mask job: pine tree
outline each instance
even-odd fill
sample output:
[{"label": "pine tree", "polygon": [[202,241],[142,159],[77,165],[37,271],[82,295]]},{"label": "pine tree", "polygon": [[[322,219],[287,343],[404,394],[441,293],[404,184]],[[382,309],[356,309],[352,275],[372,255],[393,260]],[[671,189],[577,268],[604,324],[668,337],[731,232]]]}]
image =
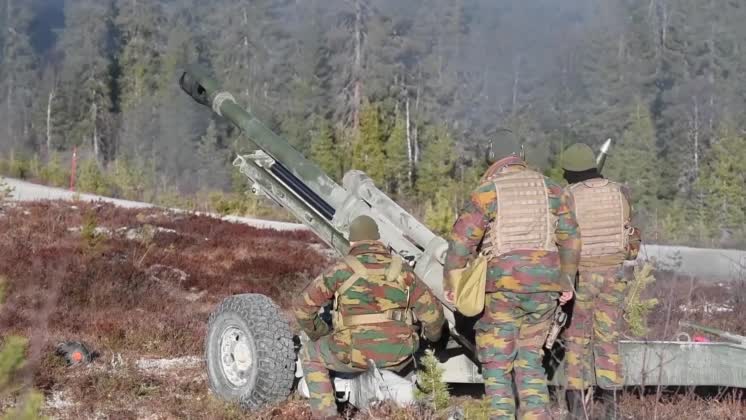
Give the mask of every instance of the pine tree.
[{"label": "pine tree", "polygon": [[4,201],[6,199],[11,197],[14,191],[14,188],[8,185],[0,175],[0,202]]},{"label": "pine tree", "polygon": [[32,113],[34,87],[38,78],[38,59],[32,46],[29,31],[29,26],[34,18],[33,1],[5,0],[0,11],[4,18],[2,44],[0,48],[0,86],[2,97],[0,109],[0,121],[3,121],[3,128],[0,132],[2,144],[31,151],[32,147],[31,141]]},{"label": "pine tree", "polygon": [[448,390],[448,386],[443,379],[443,368],[439,366],[439,363],[432,350],[427,350],[425,356],[421,358],[422,368],[418,374],[417,382],[419,386],[415,391],[415,397],[434,410],[440,410],[448,407],[450,395]]},{"label": "pine tree", "polygon": [[105,172],[100,167],[97,161],[93,157],[85,160],[81,163],[77,177],[76,184],[79,191],[98,195],[107,196],[111,195],[111,188]]},{"label": "pine tree", "polygon": [[328,175],[334,179],[341,179],[341,165],[340,160],[342,155],[339,151],[335,144],[331,127],[328,122],[319,116],[316,120],[316,127],[312,134],[310,156],[313,161]]},{"label": "pine tree", "polygon": [[746,241],[746,231],[743,227],[746,223],[746,171],[746,137],[734,130],[730,124],[726,123],[720,128],[718,138],[713,147],[706,166],[700,181],[695,187],[695,196],[701,197],[706,207],[706,214],[705,219],[712,225],[714,236],[729,236],[738,235],[741,241]]},{"label": "pine tree", "polygon": [[452,192],[452,188],[448,186],[437,192],[435,197],[427,202],[424,219],[425,219],[425,224],[437,234],[442,235],[449,233],[456,219],[456,211],[453,204]]},{"label": "pine tree", "polygon": [[650,113],[646,106],[638,99],[630,114],[628,123],[620,142],[613,147],[611,154],[607,159],[607,166],[604,170],[604,174],[610,179],[628,184],[632,192],[632,203],[636,209],[648,214],[652,213],[657,205],[658,189],[661,177],[659,170],[660,166],[658,156],[656,133]]},{"label": "pine tree", "polygon": [[118,33],[122,51],[117,63],[120,73],[118,83],[121,101],[121,108],[125,110],[138,104],[143,97],[152,95],[156,91],[161,60],[161,54],[166,38],[162,32],[165,21],[161,7],[158,2],[146,2],[129,1],[120,3],[115,22]]},{"label": "pine tree", "polygon": [[395,123],[385,144],[385,152],[386,156],[385,167],[385,181],[387,191],[391,193],[401,193],[405,192],[408,186],[408,153],[406,137],[406,122],[402,116],[398,115],[395,118]]},{"label": "pine tree", "polygon": [[378,107],[369,103],[364,105],[360,115],[360,128],[359,133],[352,146],[351,167],[364,172],[372,179],[377,186],[383,186],[385,175],[385,157],[383,137],[381,131]]},{"label": "pine tree", "polygon": [[[12,335],[7,335],[3,339],[0,345],[0,398],[6,397],[10,394],[15,393],[19,390],[17,386],[13,381],[15,375],[25,364],[25,356],[28,346],[28,340],[23,337]],[[43,395],[37,391],[31,389],[21,398],[19,398],[20,404],[6,411],[0,419],[5,420],[14,420],[18,419],[29,420],[39,420],[46,419],[46,417],[41,416],[40,412],[44,402]],[[0,275],[0,308],[2,308],[4,301],[4,293],[7,280]]]},{"label": "pine tree", "polygon": [[646,289],[656,281],[655,277],[652,273],[654,267],[647,262],[643,267],[634,267],[634,277],[625,298],[625,302],[624,319],[626,320],[632,334],[638,337],[643,337],[648,333],[647,320],[648,316],[651,310],[658,304],[658,300],[654,298],[650,299],[646,299],[642,297]]},{"label": "pine tree", "polygon": [[109,1],[91,0],[76,0],[65,7],[66,30],[62,33],[60,44],[66,53],[62,64],[60,97],[64,102],[66,113],[65,117],[69,124],[65,129],[72,145],[89,144],[95,159],[102,163],[113,157],[116,150],[112,109],[113,108],[111,87],[115,85],[110,69],[112,64],[112,52],[109,48],[112,37],[112,28],[109,23],[114,15],[113,3]]},{"label": "pine tree", "polygon": [[445,127],[439,125],[432,128],[427,131],[425,137],[427,140],[422,160],[418,166],[417,187],[420,196],[427,200],[435,197],[436,193],[449,184],[455,164],[454,147],[453,140]]},{"label": "pine tree", "polygon": [[227,156],[224,150],[220,148],[215,122],[211,121],[200,141],[197,152],[199,162],[199,166],[197,170],[198,178],[198,187],[203,190],[210,188],[219,188],[221,189],[227,185],[228,178],[227,167],[228,167]]}]

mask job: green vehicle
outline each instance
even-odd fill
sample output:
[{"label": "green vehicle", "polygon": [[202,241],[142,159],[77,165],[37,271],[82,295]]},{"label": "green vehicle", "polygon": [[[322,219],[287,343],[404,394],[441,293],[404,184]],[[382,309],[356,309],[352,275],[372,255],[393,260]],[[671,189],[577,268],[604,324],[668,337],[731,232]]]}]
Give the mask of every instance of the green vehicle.
[{"label": "green vehicle", "polygon": [[[341,186],[251,114],[202,69],[194,67],[182,73],[180,87],[195,100],[234,124],[257,147],[253,153],[236,157],[233,163],[252,183],[251,191],[268,198],[286,209],[341,256],[348,250],[348,227],[351,220],[360,215],[368,215],[377,221],[381,232],[381,240],[413,266],[416,274],[425,281],[445,306],[450,333],[447,349],[448,359],[441,363],[445,381],[451,383],[481,383],[482,379],[473,341],[473,319],[464,318],[443,300],[442,277],[447,242],[435,234],[377,188],[369,177],[357,169],[346,172]],[[304,395],[302,369],[297,360],[297,351],[304,338],[294,336],[279,307],[266,296],[255,294],[242,294],[228,297],[211,313],[205,345],[205,355],[210,387],[219,397],[238,402],[248,409],[283,400],[296,389]],[[743,340],[739,343],[702,343],[671,341],[650,342],[624,341],[621,346],[628,386],[663,385],[667,386],[708,385],[746,387],[746,345]],[[372,371],[352,378],[340,376],[334,379],[338,398],[362,408],[375,399],[392,399],[402,404],[412,400],[412,378],[401,378],[389,372]]]}]

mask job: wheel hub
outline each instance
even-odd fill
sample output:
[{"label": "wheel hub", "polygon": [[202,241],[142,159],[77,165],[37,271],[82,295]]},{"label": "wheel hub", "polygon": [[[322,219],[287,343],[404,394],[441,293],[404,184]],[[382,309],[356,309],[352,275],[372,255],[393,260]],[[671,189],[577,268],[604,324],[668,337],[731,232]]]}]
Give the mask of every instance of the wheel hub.
[{"label": "wheel hub", "polygon": [[220,340],[220,364],[223,372],[227,380],[235,387],[243,387],[248,383],[250,370],[253,364],[253,360],[252,347],[247,333],[236,327],[228,327],[222,334]]}]

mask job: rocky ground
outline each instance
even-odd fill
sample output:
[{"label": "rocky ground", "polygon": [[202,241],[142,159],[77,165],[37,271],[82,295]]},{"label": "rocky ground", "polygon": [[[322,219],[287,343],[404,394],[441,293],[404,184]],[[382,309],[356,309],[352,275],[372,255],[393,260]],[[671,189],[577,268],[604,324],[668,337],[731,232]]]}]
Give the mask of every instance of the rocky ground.
[{"label": "rocky ground", "polygon": [[[45,393],[45,413],[59,419],[205,419],[260,418],[306,419],[310,416],[306,402],[296,398],[258,413],[246,413],[209,395],[202,357],[203,338],[209,313],[222,298],[237,293],[261,293],[269,295],[286,311],[291,298],[313,277],[330,263],[328,250],[309,232],[268,230],[206,217],[168,212],[156,208],[122,209],[109,204],[57,202],[3,204],[0,210],[0,274],[5,279],[8,298],[0,311],[0,335],[19,334],[30,338],[29,363],[16,379],[17,384],[32,385]],[[682,283],[680,279],[662,279],[651,292],[665,302],[652,314],[653,332],[669,339],[675,332],[677,319],[684,318],[744,334],[744,293],[741,287]],[[743,418],[744,400],[732,393],[709,400],[687,393],[640,396],[631,393],[623,396],[624,411],[631,418]],[[81,341],[99,354],[91,364],[70,368],[54,351],[58,343],[70,340]],[[436,414],[420,409],[399,410],[383,407],[355,418],[439,418]],[[466,396],[453,400],[478,418],[480,402]],[[0,401],[0,409],[13,404],[13,400]]]}]

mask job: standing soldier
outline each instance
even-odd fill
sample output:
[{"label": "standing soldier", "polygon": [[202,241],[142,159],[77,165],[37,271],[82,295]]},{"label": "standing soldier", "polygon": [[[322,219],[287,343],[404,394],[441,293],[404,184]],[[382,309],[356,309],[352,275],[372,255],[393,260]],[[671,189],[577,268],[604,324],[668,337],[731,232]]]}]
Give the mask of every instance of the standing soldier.
[{"label": "standing soldier", "polygon": [[592,149],[585,144],[577,143],[565,150],[563,158],[564,177],[570,185],[568,189],[574,197],[578,222],[583,233],[581,258],[579,265],[579,277],[571,322],[565,333],[567,344],[566,352],[567,356],[566,373],[568,383],[567,400],[572,418],[585,418],[583,404],[583,392],[593,386],[600,388],[607,418],[614,418],[616,414],[616,390],[622,385],[621,364],[618,346],[618,333],[626,284],[623,278],[623,262],[627,259],[635,259],[640,245],[639,231],[630,225],[632,211],[629,192],[626,187],[603,178],[598,170]]},{"label": "standing soldier", "polygon": [[[413,322],[413,315],[422,323],[426,339],[435,343],[440,339],[445,320],[441,305],[427,287],[398,256],[394,256],[381,241],[377,224],[369,216],[360,216],[351,222],[349,238],[351,248],[347,256],[308,285],[304,291],[294,302],[294,312],[301,327],[311,339],[302,351],[301,360],[310,395],[310,402],[314,418],[337,418],[337,412],[329,371],[344,372],[362,372],[368,369],[368,360],[374,361],[377,367],[396,371],[408,365],[420,343]],[[319,316],[319,310],[334,300],[333,331]]]},{"label": "standing soldier", "polygon": [[[529,169],[520,155],[520,146],[514,140],[510,155],[496,162],[489,168],[478,187],[473,192],[452,229],[446,260],[446,279],[456,278],[478,251],[488,256],[485,309],[475,327],[478,356],[482,366],[487,396],[491,398],[491,418],[515,419],[516,409],[513,382],[517,391],[519,403],[518,415],[522,419],[549,419],[549,398],[545,371],[542,365],[543,347],[557,306],[570,300],[580,251],[580,242],[572,198],[560,185],[539,173]],[[452,282],[446,281],[444,285],[446,299],[453,302]]]}]

